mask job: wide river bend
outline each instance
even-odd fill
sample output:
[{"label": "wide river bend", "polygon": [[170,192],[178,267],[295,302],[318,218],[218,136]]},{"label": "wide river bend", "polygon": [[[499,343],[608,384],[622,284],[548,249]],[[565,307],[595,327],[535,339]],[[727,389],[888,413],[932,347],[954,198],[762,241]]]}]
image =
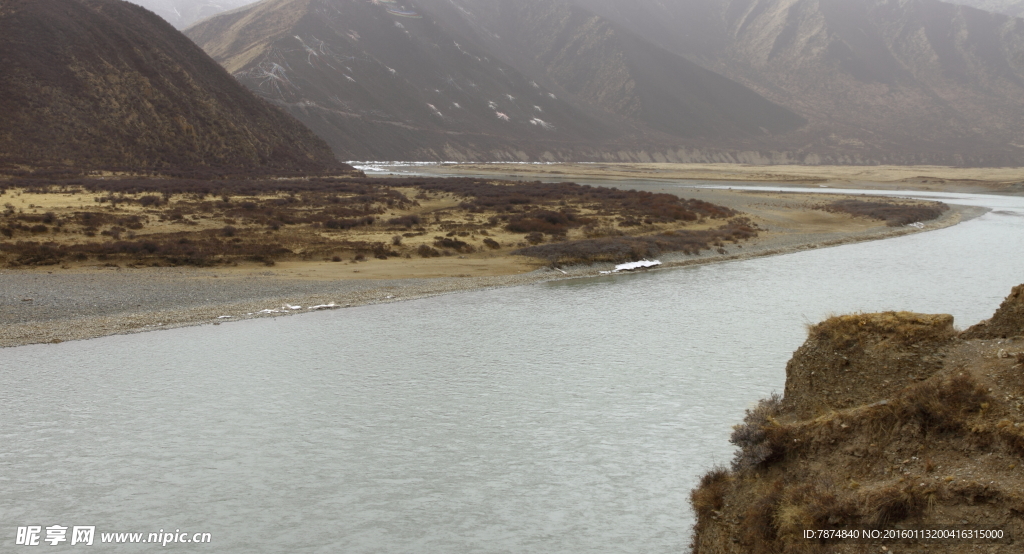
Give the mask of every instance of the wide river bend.
[{"label": "wide river bend", "polygon": [[[155,545],[99,545],[101,532],[211,532],[213,544],[172,544],[166,548],[188,552],[461,553],[681,552],[687,547],[693,519],[687,495],[704,470],[731,461],[730,428],[756,400],[784,387],[784,363],[805,338],[806,325],[841,312],[894,310],[952,313],[963,328],[989,316],[1012,286],[1024,281],[1024,198],[955,194],[946,201],[992,208],[986,215],[950,228],[887,240],[736,262],[459,294],[305,315],[0,350],[0,551],[13,550],[18,526],[96,526],[97,552],[151,552]],[[67,542],[46,551],[75,549]]]}]

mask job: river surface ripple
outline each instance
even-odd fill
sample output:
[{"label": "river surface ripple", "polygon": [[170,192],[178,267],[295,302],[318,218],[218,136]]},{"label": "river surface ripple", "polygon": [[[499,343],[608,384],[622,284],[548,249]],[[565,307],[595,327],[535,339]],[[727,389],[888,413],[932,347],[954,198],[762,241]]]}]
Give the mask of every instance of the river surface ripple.
[{"label": "river surface ripple", "polygon": [[[784,364],[806,336],[806,325],[836,313],[889,310],[952,313],[963,328],[989,316],[1013,286],[1024,280],[1024,202],[1021,198],[957,195],[948,201],[992,207],[993,212],[951,228],[893,239],[737,262],[477,292],[313,314],[0,350],[0,551],[13,548],[17,526],[95,525],[100,532],[210,532],[213,545],[172,545],[176,550],[227,553],[679,552],[688,545],[693,518],[687,496],[704,470],[731,461],[730,428],[757,399],[784,388]],[[102,545],[101,552],[148,552],[154,545]]]}]

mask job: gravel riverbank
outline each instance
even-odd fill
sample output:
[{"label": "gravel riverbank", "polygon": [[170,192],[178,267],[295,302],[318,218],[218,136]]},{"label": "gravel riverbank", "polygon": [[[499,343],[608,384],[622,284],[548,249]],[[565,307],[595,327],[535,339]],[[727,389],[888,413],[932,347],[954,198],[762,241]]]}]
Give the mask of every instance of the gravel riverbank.
[{"label": "gravel riverbank", "polygon": [[[0,270],[0,348],[39,343],[51,343],[204,324],[219,324],[251,318],[295,315],[315,309],[343,309],[350,306],[394,302],[463,291],[523,285],[547,281],[597,276],[611,265],[599,265],[558,269],[546,268],[515,275],[378,280],[315,280],[290,278],[276,274],[273,268],[255,268],[243,273],[193,268],[98,268],[74,271],[50,270]],[[884,238],[922,231],[912,227],[896,228],[877,227],[853,232],[794,233],[768,227],[762,236],[740,245],[730,245],[725,255],[709,251],[697,257],[674,253],[660,257],[664,265],[658,270],[698,264],[716,263]],[[985,212],[976,208],[956,207],[939,220],[928,223],[924,231],[949,226]]]}]

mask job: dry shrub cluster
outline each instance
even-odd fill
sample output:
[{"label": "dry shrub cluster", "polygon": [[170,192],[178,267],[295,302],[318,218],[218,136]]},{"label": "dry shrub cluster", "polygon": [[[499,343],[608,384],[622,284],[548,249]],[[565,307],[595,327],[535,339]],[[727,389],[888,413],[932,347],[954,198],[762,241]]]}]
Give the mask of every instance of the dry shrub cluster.
[{"label": "dry shrub cluster", "polygon": [[691,492],[691,503],[696,513],[701,517],[709,517],[724,507],[725,496],[731,476],[727,468],[716,466],[702,477],[697,488]]},{"label": "dry shrub cluster", "polygon": [[892,401],[890,406],[878,411],[877,421],[890,424],[891,428],[904,428],[909,423],[913,423],[925,433],[959,432],[963,430],[969,415],[978,413],[991,398],[987,390],[969,375],[960,374],[940,382],[928,381],[906,389]]},{"label": "dry shrub cluster", "polygon": [[435,237],[434,242],[434,246],[453,250],[460,253],[472,253],[476,251],[476,248],[470,244],[457,239],[446,237]]},{"label": "dry shrub cluster", "polygon": [[[987,390],[971,376],[960,374],[943,379],[930,380],[908,388],[885,403],[843,417],[841,422],[827,418],[784,423],[779,421],[781,399],[775,394],[747,412],[743,424],[735,426],[731,441],[739,447],[730,471],[716,467],[691,494],[691,501],[698,516],[693,545],[706,540],[710,522],[720,519],[720,510],[731,499],[738,522],[736,536],[743,552],[757,553],[796,552],[820,552],[821,543],[802,539],[802,532],[807,529],[887,528],[922,515],[930,504],[939,500],[970,503],[995,499],[1000,492],[971,481],[950,484],[934,481],[922,488],[917,480],[886,481],[869,487],[836,486],[832,479],[845,479],[840,473],[833,474],[827,464],[805,473],[797,470],[808,457],[834,451],[854,433],[866,441],[881,443],[911,440],[933,445],[941,442],[953,444],[965,437],[988,451],[998,444],[1024,455],[1024,438],[1009,421],[990,430],[976,421],[993,400]],[[779,472],[798,471],[799,478],[781,478]],[[928,461],[926,471],[935,469]]]},{"label": "dry shrub cluster", "polygon": [[210,232],[199,238],[193,235],[181,236],[177,239],[164,236],[159,240],[110,241],[74,244],[19,242],[3,246],[4,251],[15,254],[19,265],[55,265],[67,260],[84,261],[91,257],[101,261],[116,258],[128,258],[137,263],[145,263],[174,265],[209,266],[236,260],[244,260],[268,263],[292,252],[277,243],[223,241]]},{"label": "dry shrub cluster", "polygon": [[682,252],[689,255],[695,255],[714,246],[721,248],[725,241],[736,242],[757,236],[756,228],[750,221],[743,218],[737,218],[718,228],[705,230],[685,230],[671,231],[656,235],[644,236],[615,236],[539,245],[516,250],[514,254],[541,258],[558,265],[588,264],[598,262],[610,262],[614,263],[639,260],[658,256],[667,252]]},{"label": "dry shrub cluster", "polygon": [[552,235],[564,235],[571,229],[580,227],[590,223],[591,219],[578,217],[573,213],[565,211],[538,210],[529,213],[510,217],[506,229],[515,233],[521,233],[525,234],[538,233]]},{"label": "dry shrub cluster", "polygon": [[771,397],[761,400],[755,408],[747,410],[743,423],[734,427],[729,441],[739,448],[734,457],[732,468],[736,471],[758,467],[772,459],[779,449],[782,433],[780,432],[782,428],[775,420],[781,409],[782,397],[775,393]]},{"label": "dry shrub cluster", "polygon": [[697,221],[701,219],[722,219],[738,215],[734,210],[695,199],[683,199],[671,194],[649,192],[563,183],[552,184],[537,182],[503,184],[495,187],[490,181],[475,179],[448,179],[446,180],[422,181],[417,180],[412,183],[428,191],[449,193],[467,199],[461,206],[473,212],[493,211],[509,213],[528,213],[542,206],[554,206],[564,201],[585,205],[601,213],[613,213],[652,222]]},{"label": "dry shrub cluster", "polygon": [[879,220],[885,221],[888,226],[895,227],[906,225],[912,223],[928,221],[940,217],[944,212],[949,210],[949,206],[943,203],[918,203],[908,204],[848,199],[844,199],[821,206],[820,209],[834,213],[842,213]]}]

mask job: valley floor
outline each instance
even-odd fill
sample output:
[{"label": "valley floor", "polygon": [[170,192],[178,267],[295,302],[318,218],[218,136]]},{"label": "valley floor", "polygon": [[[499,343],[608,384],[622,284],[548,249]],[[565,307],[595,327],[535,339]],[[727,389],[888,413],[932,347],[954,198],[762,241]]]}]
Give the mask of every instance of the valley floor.
[{"label": "valley floor", "polygon": [[[0,269],[0,347],[59,342],[202,324],[220,324],[239,320],[309,312],[313,306],[329,309],[407,300],[461,291],[513,286],[563,279],[597,276],[611,264],[553,268],[541,260],[481,251],[467,256],[332,262],[326,261],[286,261],[269,268],[256,264],[214,268],[78,266],[71,268]],[[955,207],[923,228],[886,226],[883,222],[811,209],[825,201],[825,195],[697,189],[687,189],[679,194],[734,208],[750,216],[760,229],[758,237],[725,247],[724,252],[706,251],[698,255],[672,253],[659,257],[666,267],[715,263],[891,237],[949,226],[984,213],[981,208]]]},{"label": "valley floor", "polygon": [[477,175],[481,174],[512,175],[520,178],[564,176],[568,179],[608,179],[741,181],[767,183],[784,183],[797,186],[819,186],[823,184],[837,187],[856,188],[974,193],[1024,194],[1024,168],[966,168],[935,166],[824,166],[782,165],[762,166],[734,164],[622,163],[564,164],[449,164],[415,167],[416,172],[452,175]]}]

